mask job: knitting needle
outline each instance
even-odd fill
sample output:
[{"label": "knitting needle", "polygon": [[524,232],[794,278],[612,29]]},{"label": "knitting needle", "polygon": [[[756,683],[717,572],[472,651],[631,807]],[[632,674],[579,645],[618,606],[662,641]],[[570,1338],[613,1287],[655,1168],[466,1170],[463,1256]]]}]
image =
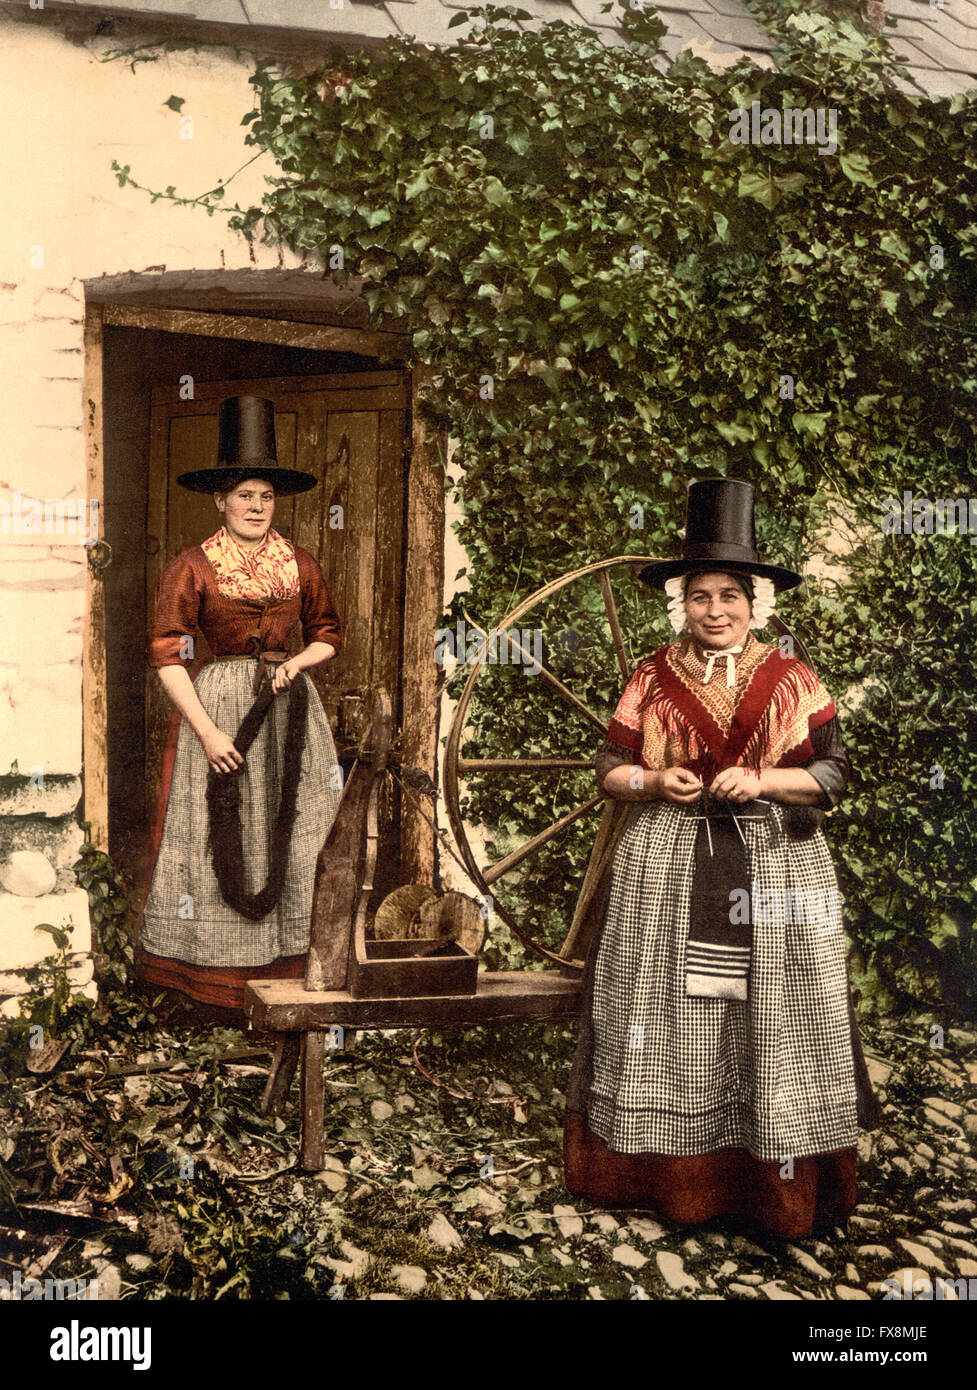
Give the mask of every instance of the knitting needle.
[{"label": "knitting needle", "polygon": [[710,855],[712,858],[714,853],[709,816],[706,811],[706,805],[705,801],[706,795],[706,790],[704,786],[701,798],[702,804],[703,818],[705,822]]}]

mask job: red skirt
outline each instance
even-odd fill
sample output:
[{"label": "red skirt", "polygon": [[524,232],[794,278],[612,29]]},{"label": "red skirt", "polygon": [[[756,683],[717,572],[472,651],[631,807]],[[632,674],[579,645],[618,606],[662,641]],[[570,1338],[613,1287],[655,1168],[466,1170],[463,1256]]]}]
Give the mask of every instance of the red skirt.
[{"label": "red skirt", "polygon": [[299,979],[303,977],[307,959],[305,954],[279,958],[267,964],[245,967],[222,967],[192,964],[178,959],[160,956],[140,951],[137,961],[137,978],[145,985],[177,990],[201,1003],[243,1012],[245,983],[250,980],[279,978]]},{"label": "red skirt", "polygon": [[744,1148],[725,1148],[698,1156],[674,1156],[651,1153],[627,1154],[615,1152],[590,1129],[583,1114],[567,1109],[564,1124],[564,1185],[570,1193],[586,1198],[598,1207],[653,1209],[675,1223],[698,1223],[724,1216],[751,1221],[774,1235],[797,1240],[846,1221],[856,1204],[855,1165],[855,1148],[793,1159],[792,1175],[785,1174],[781,1160],[766,1161],[756,1158]]}]

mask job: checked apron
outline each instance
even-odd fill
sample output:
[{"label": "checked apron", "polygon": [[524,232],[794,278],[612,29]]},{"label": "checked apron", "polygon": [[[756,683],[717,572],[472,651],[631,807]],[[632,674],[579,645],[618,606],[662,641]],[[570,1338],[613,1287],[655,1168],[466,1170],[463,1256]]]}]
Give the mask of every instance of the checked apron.
[{"label": "checked apron", "polygon": [[[690,915],[702,810],[656,800],[633,804],[612,860],[601,929],[591,944],[584,977],[579,1038],[568,1090],[564,1134],[565,1186],[602,1206],[650,1207],[681,1223],[726,1215],[750,1219],[781,1235],[799,1239],[818,1225],[844,1219],[854,1206],[854,1160],[859,1126],[867,1114],[860,1089],[862,1061],[851,1011],[836,875],[822,830],[802,840],[791,837],[783,805],[747,803],[738,809],[752,899],[768,910],[752,911],[748,996],[744,998],[703,997],[689,990]],[[701,668],[686,642],[664,648],[633,677],[611,724],[611,735],[646,766],[688,765],[708,783],[723,766],[800,766],[811,757],[810,728],[834,716],[834,705],[814,675],[750,639],[734,690],[702,691]]]},{"label": "checked apron", "polygon": [[[141,945],[145,952],[198,966],[250,969],[307,952],[316,859],[336,812],[341,793],[333,776],[337,761],[331,731],[317,691],[303,672],[296,679],[308,683],[307,726],[284,887],[276,907],[258,921],[249,920],[229,906],[221,894],[208,847],[209,827],[206,793],[210,769],[202,746],[186,721],[181,722],[163,832],[143,921]],[[247,755],[240,791],[241,836],[245,847],[244,880],[247,891],[258,892],[267,881],[272,827],[280,800],[289,695],[277,695]],[[194,686],[207,712],[221,729],[236,731],[253,702],[257,659],[214,661],[200,672]]]},{"label": "checked apron", "polygon": [[[289,692],[275,695],[245,756],[245,767],[236,780],[237,805],[223,823],[234,826],[220,862],[225,883],[241,891],[230,893],[247,911],[274,902],[257,920],[230,906],[215,875],[208,796],[209,763],[190,725],[174,712],[157,802],[156,855],[142,920],[138,975],[148,985],[181,990],[201,1003],[239,1010],[249,978],[301,977],[308,946],[316,862],[342,796],[335,748],[328,720],[314,684],[300,671]],[[236,737],[272,661],[284,657],[291,634],[300,622],[303,644],[320,641],[340,647],[340,625],[318,565],[307,552],[270,530],[267,545],[243,555],[222,530],[199,547],[190,547],[173,558],[160,580],[148,654],[152,667],[182,663],[188,634],[203,632],[214,658],[194,676],[194,691],[218,728]],[[297,687],[305,687],[307,706],[293,807],[284,777],[290,708]],[[264,893],[278,848],[288,838],[283,874],[272,874],[272,891]],[[283,778],[286,784],[289,835],[282,834]],[[240,822],[240,865],[233,849]],[[245,899],[262,893],[256,904]]]}]

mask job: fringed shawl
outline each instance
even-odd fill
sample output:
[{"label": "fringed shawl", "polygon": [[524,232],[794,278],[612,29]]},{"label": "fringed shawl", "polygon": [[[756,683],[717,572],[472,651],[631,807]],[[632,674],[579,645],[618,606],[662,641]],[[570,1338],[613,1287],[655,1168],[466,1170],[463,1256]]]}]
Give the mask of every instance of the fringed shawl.
[{"label": "fringed shawl", "polygon": [[642,766],[653,769],[671,766],[685,766],[707,781],[725,767],[737,765],[753,768],[798,766],[813,756],[812,732],[835,716],[835,705],[822,683],[806,665],[747,634],[742,653],[735,658],[735,683],[728,689],[721,666],[704,685],[705,666],[689,637],[664,646],[634,671],[608,728],[608,738],[633,751]]}]

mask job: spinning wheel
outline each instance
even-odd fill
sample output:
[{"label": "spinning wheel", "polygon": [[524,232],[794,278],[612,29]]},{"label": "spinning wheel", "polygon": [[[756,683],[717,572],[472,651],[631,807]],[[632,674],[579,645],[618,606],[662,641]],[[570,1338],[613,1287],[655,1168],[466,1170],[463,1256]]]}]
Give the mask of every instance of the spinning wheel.
[{"label": "spinning wheel", "polygon": [[[465,756],[462,745],[470,739],[479,682],[487,679],[484,660],[477,660],[466,679],[449,732],[444,761],[444,790],[451,828],[467,870],[484,895],[491,895],[495,912],[527,950],[571,972],[580,971],[594,925],[591,910],[630,808],[629,803],[612,802],[597,794],[590,777],[590,795],[577,796],[576,804],[491,862],[483,864],[471,843],[468,817],[461,806],[461,783],[474,784],[498,806],[501,800],[491,785],[508,777],[580,775],[594,768],[594,759],[544,755],[489,758]],[[593,563],[564,575],[537,590],[503,617],[492,631],[517,661],[526,663],[525,633],[509,631],[530,614],[543,615],[558,595],[557,622],[564,621],[569,610],[588,627],[591,644],[600,643],[601,653],[591,653],[591,674],[601,668],[606,672],[601,701],[610,713],[638,661],[674,635],[666,628],[664,607],[650,602],[648,590],[637,577],[643,567],[660,557],[619,556]],[[560,945],[542,942],[527,920],[526,902],[532,895],[524,891],[522,913],[496,897],[497,887],[567,836],[570,828],[591,818],[601,805],[604,809],[595,833],[591,828],[592,849],[572,913],[565,886],[555,915],[570,925]],[[543,661],[536,682],[571,711],[577,728],[557,737],[560,747],[592,744],[597,735],[606,736],[608,721]],[[810,658],[802,643],[775,614],[767,623],[810,666]],[[576,868],[567,861],[564,882],[577,876]],[[625,625],[619,614],[625,605],[630,609]]]},{"label": "spinning wheel", "polygon": [[[594,758],[555,756],[491,758],[465,757],[462,750],[472,712],[472,704],[486,661],[480,660],[473,665],[460,696],[447,741],[444,763],[444,787],[450,825],[466,867],[483,894],[492,895],[494,911],[528,950],[562,967],[581,969],[586,948],[587,916],[627,806],[608,802],[595,791],[492,863],[481,865],[470,841],[460,800],[461,783],[475,781],[487,789],[494,779],[510,775],[549,778],[562,773],[581,773],[594,767]],[[616,599],[611,577],[628,586],[624,601],[639,602],[648,611],[647,591],[636,577],[641,568],[658,557],[621,556],[590,564],[560,577],[535,592],[509,612],[493,630],[518,664],[536,663],[519,635],[511,636],[508,631],[530,614],[543,616],[556,596],[561,595],[556,620],[566,616],[570,597],[576,598],[576,614],[586,614],[591,643],[599,639],[599,628],[604,627],[602,660],[608,674],[613,672],[612,654],[620,680],[609,687],[620,691],[640,657],[650,648],[630,650],[619,615],[620,595]],[[557,949],[540,941],[524,919],[496,896],[497,886],[563,836],[574,824],[592,816],[602,804],[604,809],[566,937]],[[586,740],[588,724],[591,739],[606,735],[608,721],[570,688],[545,662],[541,662],[536,681],[572,711],[581,735],[572,734],[573,741]],[[650,630],[647,614],[642,622],[628,625],[628,630]]]}]

